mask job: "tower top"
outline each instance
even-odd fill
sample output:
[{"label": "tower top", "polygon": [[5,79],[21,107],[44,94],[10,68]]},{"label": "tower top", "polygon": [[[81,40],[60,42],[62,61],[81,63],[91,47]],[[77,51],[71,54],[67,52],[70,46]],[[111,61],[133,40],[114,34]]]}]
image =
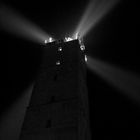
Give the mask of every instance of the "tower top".
[{"label": "tower top", "polygon": [[[47,38],[44,42],[44,46],[43,47],[53,46],[56,45],[60,45],[65,44],[69,42],[78,41],[79,45],[80,45],[80,49],[83,51],[85,51],[85,46],[84,45],[83,38],[78,38],[78,37],[74,39],[70,37],[64,37],[66,38],[56,40],[51,37],[47,40]],[[62,51],[60,48],[59,51]]]}]

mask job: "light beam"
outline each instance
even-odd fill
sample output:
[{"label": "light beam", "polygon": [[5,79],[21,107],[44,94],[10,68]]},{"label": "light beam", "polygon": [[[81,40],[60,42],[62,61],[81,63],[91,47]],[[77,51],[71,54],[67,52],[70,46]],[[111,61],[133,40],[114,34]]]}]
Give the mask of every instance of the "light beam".
[{"label": "light beam", "polygon": [[124,91],[125,95],[131,99],[135,99],[134,100],[139,102],[140,100],[140,77],[137,76],[129,72],[125,71],[122,70],[114,66],[112,66],[104,62],[94,59],[89,56],[87,56],[87,64],[88,68],[92,70],[92,71],[96,73],[107,81],[112,85],[122,91]]},{"label": "light beam", "polygon": [[27,39],[38,43],[41,44],[43,44],[46,39],[48,40],[50,36],[46,33],[43,31],[38,27],[32,23],[28,21],[22,16],[16,12],[16,11],[9,7],[3,5],[3,6],[0,7],[0,28],[8,32],[16,35]]},{"label": "light beam", "polygon": [[32,92],[34,84],[34,83],[30,85],[26,90],[21,93],[21,97],[14,102],[2,115],[1,113],[0,128],[0,140],[19,140],[20,133],[22,126],[26,110],[28,106]]},{"label": "light beam", "polygon": [[79,33],[81,37],[85,36],[91,29],[93,27],[112,9],[119,1],[120,0],[90,0],[90,1],[83,16],[78,25],[73,34],[73,38],[76,38],[77,33]]}]

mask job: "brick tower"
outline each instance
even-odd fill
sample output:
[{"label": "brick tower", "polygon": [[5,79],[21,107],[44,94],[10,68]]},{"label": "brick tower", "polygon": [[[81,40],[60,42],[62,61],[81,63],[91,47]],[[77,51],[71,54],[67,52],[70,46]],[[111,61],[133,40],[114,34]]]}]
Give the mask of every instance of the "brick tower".
[{"label": "brick tower", "polygon": [[84,53],[81,48],[79,40],[72,40],[74,41],[62,42],[64,41],[48,43],[43,49],[42,62],[39,74],[35,84],[33,90],[29,105],[28,105],[25,117],[21,131],[20,140],[90,140],[89,116],[88,110],[89,110],[88,106],[88,102],[86,82],[86,76],[85,57]]}]

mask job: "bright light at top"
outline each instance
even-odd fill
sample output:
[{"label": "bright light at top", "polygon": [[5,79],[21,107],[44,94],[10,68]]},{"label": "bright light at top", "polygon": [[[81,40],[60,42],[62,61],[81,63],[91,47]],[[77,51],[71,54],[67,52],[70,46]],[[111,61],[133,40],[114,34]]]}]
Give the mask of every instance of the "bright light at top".
[{"label": "bright light at top", "polygon": [[66,42],[74,40],[74,39],[69,37],[65,37],[65,40]]},{"label": "bright light at top", "polygon": [[78,31],[75,36],[76,39],[78,39],[78,34],[79,36]]},{"label": "bright light at top", "polygon": [[60,61],[58,60],[56,63],[56,65],[60,65]]},{"label": "bright light at top", "polygon": [[82,44],[80,47],[80,48],[83,52],[85,50],[85,46]]},{"label": "bright light at top", "polygon": [[53,42],[53,38],[51,36],[49,39],[49,42]]},{"label": "bright light at top", "polygon": [[85,54],[85,62],[89,61],[87,60],[87,56]]},{"label": "bright light at top", "polygon": [[80,39],[80,35],[78,31],[73,37],[73,38],[78,39]]},{"label": "bright light at top", "polygon": [[62,47],[60,47],[59,46],[58,51],[62,51]]},{"label": "bright light at top", "polygon": [[48,42],[47,40],[44,41],[46,45]]},{"label": "bright light at top", "polygon": [[44,43],[46,44],[54,41],[54,40],[51,36],[50,38],[45,40]]}]

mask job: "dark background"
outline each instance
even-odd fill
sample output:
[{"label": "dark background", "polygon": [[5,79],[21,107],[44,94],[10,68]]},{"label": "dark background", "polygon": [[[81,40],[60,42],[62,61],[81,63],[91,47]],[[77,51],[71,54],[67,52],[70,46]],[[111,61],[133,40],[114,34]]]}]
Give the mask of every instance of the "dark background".
[{"label": "dark background", "polygon": [[[115,65],[125,70],[128,70],[140,76],[140,72],[139,39],[139,21],[138,4],[136,0],[131,1],[129,0],[121,0],[117,7],[115,8],[90,31],[84,39],[87,50],[87,54],[91,56]],[[124,96],[121,92],[111,86],[94,73],[87,69],[87,83],[89,94],[90,113],[91,127],[93,138],[98,139],[118,139],[122,138],[127,139],[134,139],[139,138],[140,132],[140,106]],[[0,99],[1,103],[0,110],[1,114],[7,110],[21,95],[21,94],[32,82],[35,79],[41,59],[41,51],[38,46],[39,45],[19,38],[2,31],[1,32],[1,42],[2,64],[2,80],[6,88],[3,86],[5,92],[0,94]],[[81,16],[84,11],[85,7],[89,2],[85,0],[54,1],[54,0],[39,1],[11,0],[10,2],[6,1],[2,3],[7,4],[17,10],[28,19],[43,29],[57,38],[60,38],[66,34],[68,34],[74,30],[79,21]]]}]

